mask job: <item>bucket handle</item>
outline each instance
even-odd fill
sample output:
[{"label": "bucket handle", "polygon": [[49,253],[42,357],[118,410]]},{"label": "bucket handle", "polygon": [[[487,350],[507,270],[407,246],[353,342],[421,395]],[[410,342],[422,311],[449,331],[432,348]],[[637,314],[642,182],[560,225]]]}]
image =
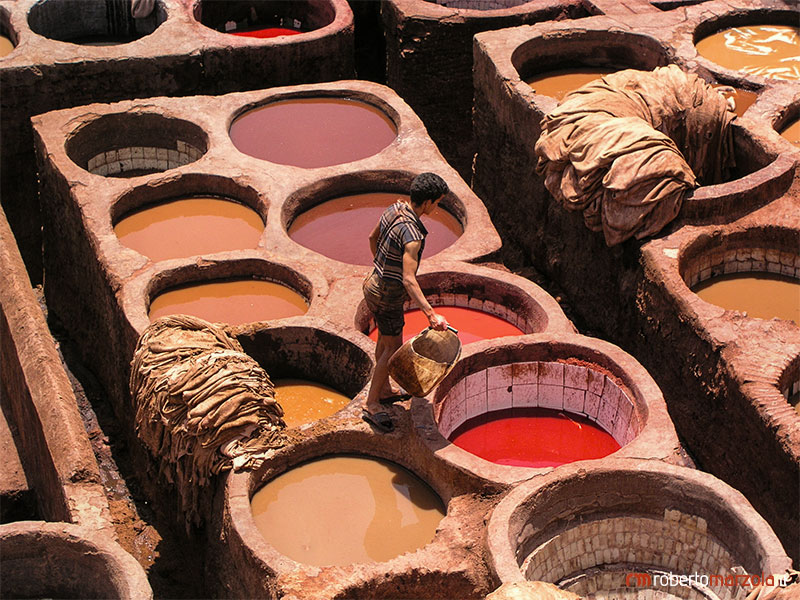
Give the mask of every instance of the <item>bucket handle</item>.
[{"label": "bucket handle", "polygon": [[[447,329],[451,331],[457,335],[458,334],[458,330],[449,325],[448,325]],[[421,334],[431,329],[430,327],[426,327],[419,333]]]}]

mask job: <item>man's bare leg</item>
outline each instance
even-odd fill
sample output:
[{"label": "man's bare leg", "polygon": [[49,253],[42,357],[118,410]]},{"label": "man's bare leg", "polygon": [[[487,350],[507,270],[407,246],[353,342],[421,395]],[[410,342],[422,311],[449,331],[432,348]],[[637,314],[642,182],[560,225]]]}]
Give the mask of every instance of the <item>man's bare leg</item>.
[{"label": "man's bare leg", "polygon": [[[366,405],[367,410],[373,414],[381,410],[380,399],[393,394],[390,386],[388,368],[388,362],[392,355],[399,349],[402,344],[402,335],[394,336],[385,336],[379,333],[376,347],[375,356],[376,362],[367,398]],[[387,388],[389,393],[385,394]]]}]

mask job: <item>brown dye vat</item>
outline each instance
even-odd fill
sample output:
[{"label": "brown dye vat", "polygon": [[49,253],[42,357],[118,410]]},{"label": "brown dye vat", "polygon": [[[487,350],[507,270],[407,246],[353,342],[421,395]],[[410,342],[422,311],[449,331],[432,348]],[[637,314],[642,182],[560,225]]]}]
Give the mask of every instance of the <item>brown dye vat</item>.
[{"label": "brown dye vat", "polygon": [[566,94],[608,74],[614,72],[614,69],[594,67],[580,67],[555,70],[537,74],[524,81],[532,87],[535,93],[552,97],[561,102]]},{"label": "brown dye vat", "polygon": [[721,94],[727,99],[733,99],[735,104],[735,111],[738,116],[742,116],[747,109],[754,103],[758,96],[755,92],[744,90],[721,84],[711,84],[716,89],[722,89]]},{"label": "brown dye vat", "polygon": [[343,98],[299,98],[274,102],[247,112],[236,119],[230,127],[230,136],[237,149],[246,154],[275,163],[308,168],[322,167],[350,162],[371,156],[381,151],[396,138],[397,130],[387,115],[377,108],[364,102]]},{"label": "brown dye vat", "polygon": [[0,57],[4,57],[13,51],[15,46],[12,41],[8,38],[4,36],[0,36]]},{"label": "brown dye vat", "polygon": [[226,323],[232,325],[290,317],[304,314],[308,308],[306,301],[298,293],[283,285],[268,281],[247,279],[210,282],[189,285],[167,290],[155,298],[151,303],[149,316],[151,321],[163,316],[174,314],[186,314],[193,315],[213,323]]},{"label": "brown dye vat", "polygon": [[331,415],[343,408],[350,402],[350,398],[330,387],[322,384],[300,379],[282,379],[273,381],[275,389],[275,396],[284,411],[284,420],[289,428],[316,421]]},{"label": "brown dye vat", "polygon": [[154,261],[193,256],[232,250],[255,248],[264,228],[261,218],[253,209],[231,200],[202,196],[173,200],[145,207],[123,218],[113,229],[122,244],[137,251]]},{"label": "brown dye vat", "polygon": [[797,81],[800,80],[800,27],[780,25],[755,25],[724,29],[697,42],[696,47],[699,54],[723,67],[769,78]]},{"label": "brown dye vat", "polygon": [[776,317],[800,324],[800,281],[795,278],[771,273],[748,272],[723,275],[699,283],[693,290],[703,300],[726,309],[746,312],[748,316],[769,319]]},{"label": "brown dye vat", "polygon": [[270,481],[252,497],[251,508],[256,525],[266,540],[283,554],[299,562],[317,566],[386,561],[401,554],[421,548],[432,540],[445,511],[440,499],[427,484],[397,464],[371,457],[329,456],[294,468]]},{"label": "brown dye vat", "polygon": [[780,135],[789,141],[798,146],[800,146],[800,119],[797,119],[786,127],[780,131]]},{"label": "brown dye vat", "polygon": [[[350,264],[371,265],[373,260],[368,237],[387,207],[398,199],[409,199],[408,195],[384,192],[368,193],[344,196],[324,202],[298,215],[289,228],[289,236],[298,243],[327,257]],[[422,221],[429,233],[426,239],[424,253],[427,258],[453,244],[464,231],[457,219],[440,205],[430,214],[422,217]]]}]

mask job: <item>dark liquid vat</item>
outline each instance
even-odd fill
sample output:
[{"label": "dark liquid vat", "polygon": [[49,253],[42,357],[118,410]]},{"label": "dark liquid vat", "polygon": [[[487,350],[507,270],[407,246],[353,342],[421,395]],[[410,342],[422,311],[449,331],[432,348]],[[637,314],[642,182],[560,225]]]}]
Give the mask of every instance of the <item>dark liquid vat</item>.
[{"label": "dark liquid vat", "polygon": [[702,300],[726,309],[746,312],[748,316],[769,319],[776,317],[800,324],[800,279],[770,273],[748,272],[746,273],[733,273],[716,277],[699,283],[693,290]]},{"label": "dark liquid vat", "polygon": [[113,228],[121,243],[156,261],[256,247],[264,227],[261,217],[253,209],[233,201],[210,197],[195,197],[174,200],[146,207],[127,216]]},{"label": "dark liquid vat", "polygon": [[579,88],[588,83],[611,73],[615,69],[604,68],[580,67],[554,70],[538,74],[525,80],[534,90],[538,94],[549,96],[561,101],[567,93]]},{"label": "dark liquid vat", "polygon": [[341,98],[301,98],[274,102],[244,113],[233,122],[230,129],[230,136],[237,149],[246,154],[275,163],[308,168],[313,168],[345,163],[365,158],[378,153],[396,139],[396,129],[387,115],[377,108],[363,102]]},{"label": "dark liquid vat", "polygon": [[430,542],[445,511],[440,499],[427,484],[399,465],[380,459],[350,456],[333,456],[313,461],[294,468],[270,481],[252,497],[251,506],[255,522],[265,539],[281,553],[301,563],[320,566],[385,561],[406,552],[414,551]]},{"label": "dark liquid vat", "polygon": [[[452,306],[435,306],[434,310],[446,318],[451,326],[458,330],[458,336],[462,344],[466,344],[476,341],[514,335],[520,335],[525,333],[514,325],[494,315],[474,309]],[[404,312],[405,322],[403,333],[403,342],[413,337],[429,325],[427,318],[419,308]],[[377,340],[378,331],[376,327],[370,333],[370,338]]]},{"label": "dark liquid vat", "polygon": [[284,410],[284,420],[289,428],[312,422],[329,416],[346,406],[351,399],[328,386],[310,381],[298,379],[283,379],[273,381],[276,399]]},{"label": "dark liquid vat", "polygon": [[4,57],[13,51],[14,45],[10,39],[4,36],[0,36],[0,57]]},{"label": "dark liquid vat", "polygon": [[798,146],[800,146],[800,119],[793,122],[786,127],[780,132],[781,136]]},{"label": "dark liquid vat", "polygon": [[245,37],[249,37],[265,39],[283,36],[289,36],[301,34],[303,32],[299,30],[283,27],[268,27],[264,28],[261,28],[245,30],[231,31],[230,34]]},{"label": "dark liquid vat", "polygon": [[696,42],[697,53],[723,67],[769,78],[796,81],[800,80],[800,27],[780,25],[753,25],[725,29]]},{"label": "dark liquid vat", "polygon": [[282,318],[304,314],[308,308],[305,300],[298,293],[283,285],[268,281],[248,279],[240,280],[220,281],[189,285],[168,290],[152,300],[149,315],[151,321],[163,316],[174,314],[189,314],[210,322],[227,323],[231,325]]},{"label": "dark liquid vat", "polygon": [[602,458],[621,448],[612,436],[586,417],[561,411],[533,408],[514,408],[488,412],[465,422],[450,435],[450,442],[471,453],[496,464],[537,468],[556,466],[580,460]]},{"label": "dark liquid vat", "polygon": [[[407,195],[380,192],[345,196],[324,202],[304,212],[296,217],[289,228],[289,236],[298,243],[327,257],[351,264],[371,265],[373,260],[368,237],[386,208],[400,198],[409,199]],[[431,214],[423,216],[421,220],[429,232],[425,244],[424,256],[429,257],[449,246],[464,232],[457,219],[438,205]]]}]

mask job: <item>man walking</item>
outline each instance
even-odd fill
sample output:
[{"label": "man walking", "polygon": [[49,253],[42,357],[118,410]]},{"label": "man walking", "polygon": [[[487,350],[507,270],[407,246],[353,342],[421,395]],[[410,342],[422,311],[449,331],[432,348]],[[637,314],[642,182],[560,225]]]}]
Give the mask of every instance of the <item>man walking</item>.
[{"label": "man walking", "polygon": [[432,212],[449,189],[445,181],[435,173],[422,173],[413,179],[410,190],[410,201],[400,199],[384,211],[379,222],[368,237],[374,257],[372,273],[364,280],[363,290],[366,303],[377,323],[378,335],[375,355],[376,363],[362,418],[384,434],[390,432],[395,428],[387,412],[381,410],[381,405],[408,398],[393,390],[390,384],[388,370],[389,359],[401,347],[404,322],[403,303],[410,297],[426,316],[432,329],[443,330],[448,326],[446,319],[435,312],[425,297],[417,281],[416,276],[428,231],[420,221],[421,216]]}]

